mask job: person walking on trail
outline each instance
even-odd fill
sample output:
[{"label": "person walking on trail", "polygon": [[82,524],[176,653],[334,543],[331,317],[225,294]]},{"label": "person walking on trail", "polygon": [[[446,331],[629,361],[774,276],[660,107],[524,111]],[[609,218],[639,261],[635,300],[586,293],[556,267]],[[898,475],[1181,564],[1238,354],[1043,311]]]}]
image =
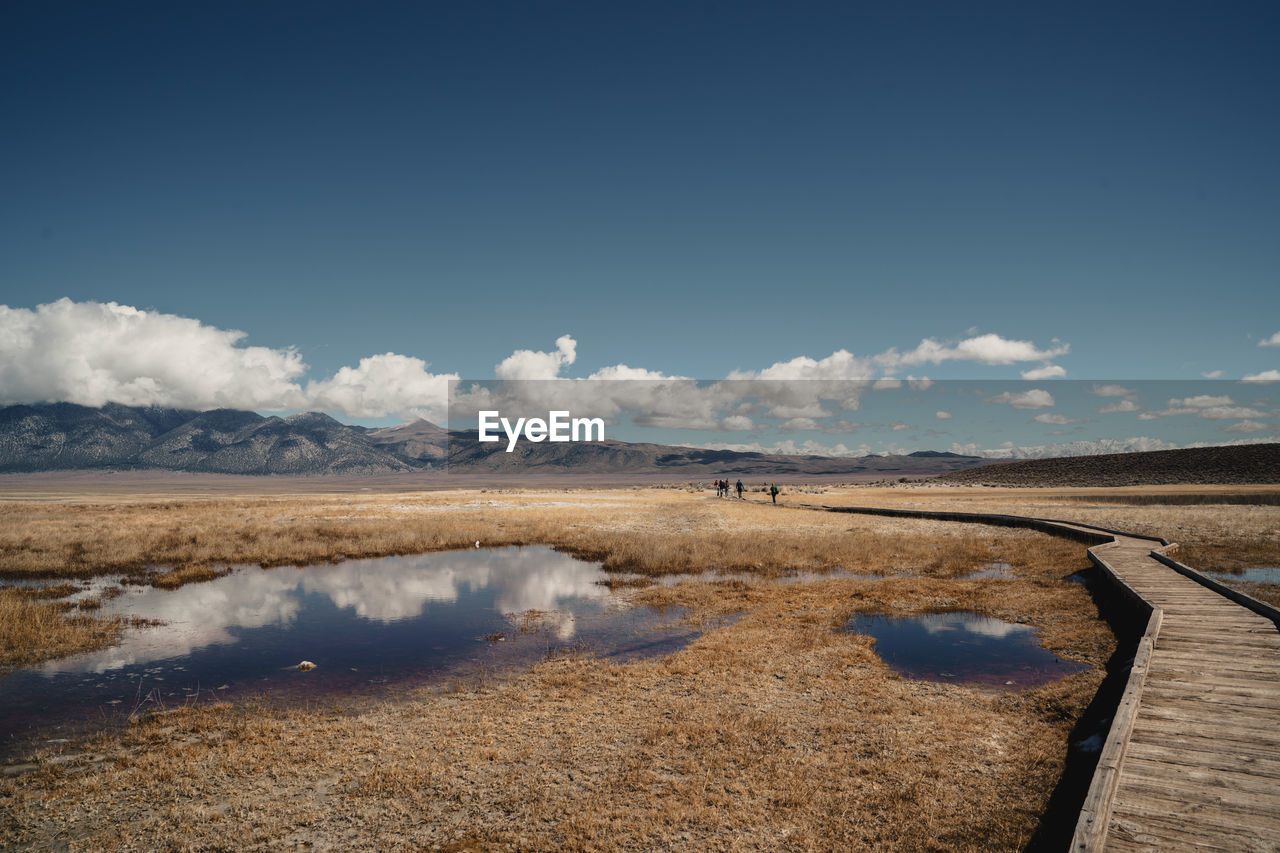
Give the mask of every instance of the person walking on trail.
[{"label": "person walking on trail", "polygon": [[742,500],[743,498],[744,485],[741,479],[737,479],[736,486],[737,496],[739,500]]},{"label": "person walking on trail", "polygon": [[776,483],[771,485],[770,490],[769,490],[772,498],[772,502],[776,505],[778,495],[780,491]]}]

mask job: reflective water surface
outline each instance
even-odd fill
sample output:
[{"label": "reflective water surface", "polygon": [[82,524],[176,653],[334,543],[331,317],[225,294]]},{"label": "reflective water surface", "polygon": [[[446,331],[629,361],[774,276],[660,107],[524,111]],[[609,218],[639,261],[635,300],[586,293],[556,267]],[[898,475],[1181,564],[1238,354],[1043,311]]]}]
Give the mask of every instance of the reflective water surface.
[{"label": "reflective water surface", "polygon": [[967,612],[946,612],[897,617],[874,614],[858,614],[846,624],[847,630],[876,638],[875,650],[891,669],[907,677],[925,680],[973,683],[1013,690],[1044,684],[1086,668],[1083,664],[1062,660],[1039,646],[1033,628]]},{"label": "reflective water surface", "polygon": [[[102,611],[162,621],[159,626],[128,630],[120,645],[0,676],[0,745],[37,726],[43,731],[92,720],[107,724],[134,711],[176,707],[200,697],[262,694],[293,699],[411,679],[476,678],[488,672],[580,647],[602,657],[622,659],[676,650],[698,633],[675,614],[631,607],[599,583],[606,577],[599,567],[541,546],[453,552],[362,560],[302,568],[241,568],[221,578],[172,590],[127,586],[117,598],[103,600]],[[315,670],[300,672],[296,665],[303,660],[315,663]],[[96,594],[93,588],[77,593],[76,598]]]},{"label": "reflective water surface", "polygon": [[1258,567],[1254,568],[1247,568],[1234,571],[1220,571],[1204,572],[1210,577],[1220,580],[1229,580],[1262,583],[1280,583],[1280,568],[1272,567]]}]

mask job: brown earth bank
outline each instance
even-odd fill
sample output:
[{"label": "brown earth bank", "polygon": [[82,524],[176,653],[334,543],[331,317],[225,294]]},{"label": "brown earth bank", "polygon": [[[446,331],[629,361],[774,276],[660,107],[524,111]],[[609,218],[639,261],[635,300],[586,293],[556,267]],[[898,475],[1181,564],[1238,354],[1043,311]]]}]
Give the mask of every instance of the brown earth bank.
[{"label": "brown earth bank", "polygon": [[[328,538],[331,556],[358,550],[361,536],[376,537],[384,522],[416,530],[419,544],[479,530],[520,542],[540,537],[633,571],[656,573],[713,568],[747,571],[749,579],[627,589],[637,603],[686,607],[693,621],[737,618],[667,657],[618,665],[584,656],[546,661],[505,681],[420,692],[374,706],[343,708],[318,699],[312,708],[199,707],[142,720],[121,733],[37,748],[0,783],[0,845],[25,848],[158,849],[627,849],[1016,849],[1030,838],[1063,767],[1068,732],[1096,690],[1114,641],[1084,588],[1062,579],[1088,564],[1079,545],[1039,534],[926,521],[861,518],[711,498],[699,491],[462,493],[262,501],[259,497],[188,502],[10,503],[3,535],[93,547],[95,532],[161,530],[154,548],[194,552],[253,521],[284,527],[303,542]],[[918,612],[960,608],[1037,626],[1046,647],[1091,669],[1042,688],[1012,694],[901,679],[885,667],[869,638],[840,630],[854,612]],[[912,577],[777,584],[769,578],[789,569],[835,567]],[[994,560],[1012,564],[1012,579],[960,580],[964,571]],[[197,531],[196,543],[161,541],[178,522]],[[107,544],[101,552],[131,560],[149,551]]]},{"label": "brown earth bank", "polygon": [[967,470],[946,473],[934,478],[941,483],[964,485],[989,485],[1006,487],[1117,486],[1173,484],[1280,484],[1280,443],[1261,444],[1056,458],[997,463]]}]

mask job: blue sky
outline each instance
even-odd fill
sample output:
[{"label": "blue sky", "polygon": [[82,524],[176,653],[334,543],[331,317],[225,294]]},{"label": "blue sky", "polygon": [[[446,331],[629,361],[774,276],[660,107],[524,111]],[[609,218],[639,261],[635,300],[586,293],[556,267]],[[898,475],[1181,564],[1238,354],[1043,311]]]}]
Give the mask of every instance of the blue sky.
[{"label": "blue sky", "polygon": [[[1280,5],[1273,3],[419,3],[71,3],[41,0],[0,7],[0,303],[25,313],[64,298],[77,305],[111,302],[246,335],[226,345],[297,353],[292,383],[324,382],[385,352],[426,362],[429,374],[487,378],[517,350],[554,355],[564,334],[575,347],[556,375],[585,376],[620,364],[668,375],[722,378],[848,351],[856,360],[916,350],[925,338],[951,349],[984,336],[1025,343],[1044,358],[959,357],[897,365],[895,376],[1005,380],[1053,364],[1070,380],[1236,378],[1280,370],[1280,346],[1259,346],[1280,331]],[[32,346],[14,344],[29,321],[12,313],[0,397],[62,396],[84,377],[47,367],[55,332],[91,341],[98,327],[48,321]],[[134,370],[110,380],[161,400],[270,405],[270,392],[235,395],[236,369],[179,394],[132,356],[105,358],[88,372]],[[136,328],[165,363],[217,363],[219,354],[165,351],[174,336]],[[347,419],[397,419],[371,405],[350,405]],[[372,370],[347,376],[346,388],[371,380]]]}]

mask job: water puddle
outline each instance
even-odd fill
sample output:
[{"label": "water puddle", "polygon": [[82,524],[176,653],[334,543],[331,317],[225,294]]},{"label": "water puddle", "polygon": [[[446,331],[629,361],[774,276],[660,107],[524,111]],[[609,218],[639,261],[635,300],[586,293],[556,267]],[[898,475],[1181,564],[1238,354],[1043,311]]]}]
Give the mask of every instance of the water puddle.
[{"label": "water puddle", "polygon": [[[285,701],[351,693],[377,685],[409,681],[442,683],[537,661],[578,648],[601,657],[620,660],[675,651],[699,633],[681,620],[682,614],[631,606],[600,583],[606,575],[599,567],[541,546],[452,552],[363,560],[302,568],[240,568],[221,578],[170,590],[127,585],[115,598],[103,598],[100,612],[162,621],[163,625],[128,630],[118,646],[0,675],[0,748],[37,728],[45,731],[116,723],[133,712],[171,708],[210,697],[262,695]],[[305,660],[316,664],[312,671],[300,671],[296,665]]]},{"label": "water puddle", "polygon": [[1257,567],[1255,568],[1248,568],[1232,571],[1206,571],[1205,574],[1217,580],[1240,581],[1256,583],[1280,583],[1280,568],[1274,567]]},{"label": "water puddle", "polygon": [[1011,579],[1015,577],[1012,566],[1005,562],[990,562],[981,567],[963,575],[961,579]]},{"label": "water puddle", "polygon": [[869,580],[880,580],[890,577],[904,577],[908,575],[891,575],[853,572],[836,569],[828,571],[797,570],[773,576],[748,572],[723,572],[711,570],[702,572],[659,575],[645,575],[633,573],[611,573],[609,584],[616,586],[658,586],[669,587],[685,584],[709,584],[729,582],[755,582],[784,584],[805,583],[830,579]]},{"label": "water puddle", "polygon": [[858,614],[845,625],[847,630],[876,638],[876,653],[896,672],[910,678],[934,681],[972,683],[1008,690],[1018,690],[1047,683],[1087,668],[1084,664],[1062,660],[1039,646],[1033,628],[967,612],[945,612],[902,617],[868,614]]}]

